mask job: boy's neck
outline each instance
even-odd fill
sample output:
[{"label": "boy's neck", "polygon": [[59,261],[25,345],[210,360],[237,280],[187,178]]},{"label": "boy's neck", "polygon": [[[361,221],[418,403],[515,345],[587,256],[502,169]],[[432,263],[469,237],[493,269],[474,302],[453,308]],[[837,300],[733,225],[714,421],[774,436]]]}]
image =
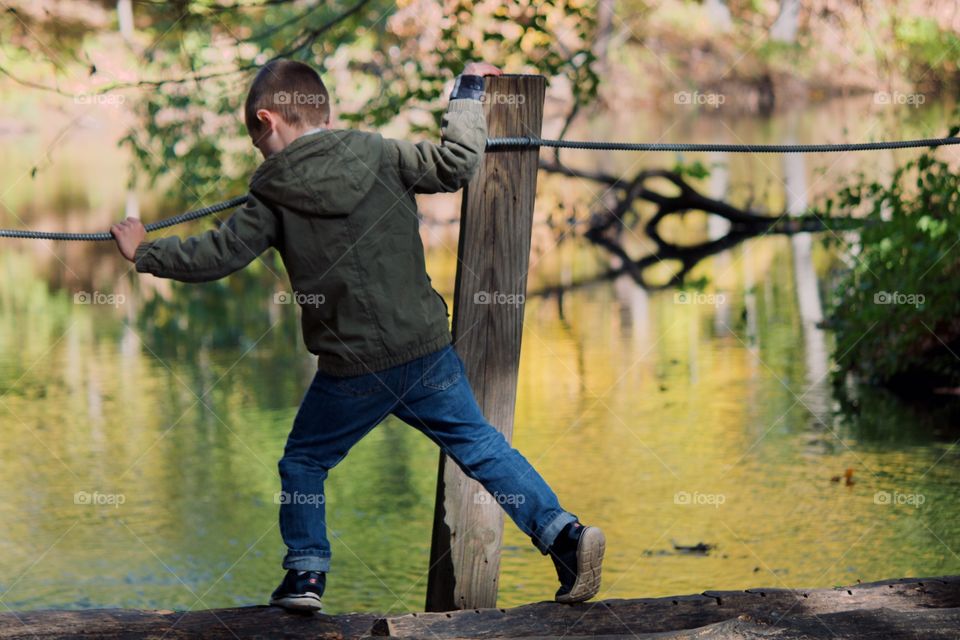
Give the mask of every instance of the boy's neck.
[{"label": "boy's neck", "polygon": [[307,135],[328,129],[328,127],[312,127],[304,129],[295,128],[285,124],[275,129],[270,139],[262,143],[260,147],[266,158],[282,151],[296,140]]},{"label": "boy's neck", "polygon": [[300,133],[297,137],[298,138],[315,133],[326,130],[328,127],[315,127],[304,131]]}]

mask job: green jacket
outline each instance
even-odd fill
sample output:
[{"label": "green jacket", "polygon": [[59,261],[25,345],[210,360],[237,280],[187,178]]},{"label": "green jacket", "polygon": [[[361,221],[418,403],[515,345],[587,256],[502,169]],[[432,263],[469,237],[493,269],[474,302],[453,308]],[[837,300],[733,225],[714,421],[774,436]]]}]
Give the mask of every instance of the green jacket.
[{"label": "green jacket", "polygon": [[186,239],[167,237],[139,245],[135,257],[137,271],[187,282],[214,281],[244,267],[271,246],[279,250],[293,290],[274,298],[275,302],[294,301],[301,305],[303,338],[309,351],[318,356],[318,370],[333,376],[352,376],[392,367],[436,350],[452,342],[446,303],[432,287],[425,265],[414,193],[454,192],[466,184],[477,168],[486,145],[486,124],[480,100],[452,99],[442,120],[442,143],[411,143],[357,130],[324,130],[304,135],[260,164],[250,181],[248,202],[218,228]]}]

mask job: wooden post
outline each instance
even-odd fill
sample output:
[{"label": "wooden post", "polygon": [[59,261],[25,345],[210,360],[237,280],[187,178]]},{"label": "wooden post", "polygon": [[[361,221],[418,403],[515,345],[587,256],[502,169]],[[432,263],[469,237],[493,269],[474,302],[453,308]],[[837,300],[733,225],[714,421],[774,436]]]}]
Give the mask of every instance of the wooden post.
[{"label": "wooden post", "polygon": [[[468,378],[483,414],[510,442],[512,434],[532,222],[538,167],[538,148],[488,151],[463,194],[453,312],[453,334],[455,347],[465,363]],[[427,588],[426,611],[496,607],[503,526],[503,510],[496,501],[485,500],[482,486],[469,478],[441,452]],[[545,93],[545,77],[537,75],[507,75],[485,77],[485,111],[489,137],[516,136],[540,137]]]}]

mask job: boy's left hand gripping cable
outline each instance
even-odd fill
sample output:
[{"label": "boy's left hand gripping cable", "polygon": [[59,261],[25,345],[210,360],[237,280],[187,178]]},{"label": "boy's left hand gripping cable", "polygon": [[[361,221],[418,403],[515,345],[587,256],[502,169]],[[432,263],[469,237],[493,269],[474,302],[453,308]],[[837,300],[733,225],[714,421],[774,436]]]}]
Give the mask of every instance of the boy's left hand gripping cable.
[{"label": "boy's left hand gripping cable", "polygon": [[[50,232],[26,230],[0,229],[0,237],[71,241],[109,241],[114,239],[110,232],[81,233]],[[247,202],[248,196],[244,195],[225,201],[145,225],[145,229],[149,232],[179,224],[243,205]]]}]

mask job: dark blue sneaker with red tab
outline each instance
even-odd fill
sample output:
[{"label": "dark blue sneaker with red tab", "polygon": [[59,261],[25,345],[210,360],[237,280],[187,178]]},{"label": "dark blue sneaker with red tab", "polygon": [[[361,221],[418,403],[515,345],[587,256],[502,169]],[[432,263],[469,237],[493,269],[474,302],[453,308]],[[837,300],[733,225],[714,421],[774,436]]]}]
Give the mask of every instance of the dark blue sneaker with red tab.
[{"label": "dark blue sneaker with red tab", "polygon": [[294,611],[319,611],[321,607],[321,600],[325,587],[325,573],[317,571],[299,571],[291,569],[287,571],[286,575],[281,583],[271,596],[270,604]]}]

